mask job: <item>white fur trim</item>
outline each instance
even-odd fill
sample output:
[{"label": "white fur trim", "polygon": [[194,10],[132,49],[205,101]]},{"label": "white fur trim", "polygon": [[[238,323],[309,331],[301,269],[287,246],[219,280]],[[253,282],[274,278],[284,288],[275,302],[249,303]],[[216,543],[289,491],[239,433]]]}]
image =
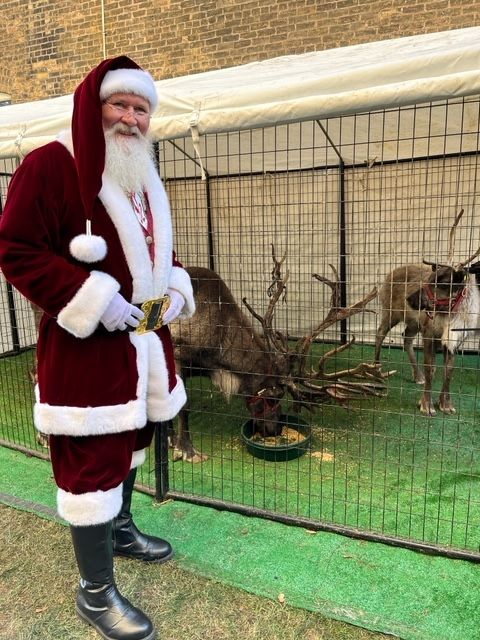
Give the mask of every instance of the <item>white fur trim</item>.
[{"label": "white fur trim", "polygon": [[100,491],[90,492],[83,494],[73,494],[65,491],[59,488],[57,492],[57,506],[58,514],[71,525],[76,526],[87,526],[101,524],[109,521],[116,517],[120,511],[122,503],[122,483],[118,486],[106,491]]},{"label": "white fur trim", "polygon": [[177,384],[167,398],[153,397],[149,398],[148,407],[148,416],[151,421],[161,422],[173,419],[185,404],[187,400],[187,396],[183,382],[177,374],[176,378]]},{"label": "white fur trim", "polygon": [[173,237],[170,206],[167,195],[162,182],[153,164],[152,169],[146,187],[153,219],[155,234],[155,254],[153,274],[153,285],[156,296],[164,295],[168,286],[172,267]]},{"label": "white fur trim", "polygon": [[143,449],[141,450],[133,451],[131,464],[129,469],[132,469],[136,468],[140,466],[145,462],[146,456],[146,451],[147,450]]},{"label": "white fur trim", "polygon": [[94,332],[102,315],[113,297],[120,289],[119,283],[107,273],[93,270],[75,295],[59,314],[57,320],[58,324],[70,333],[79,338],[86,338]]},{"label": "white fur trim", "polygon": [[[169,420],[176,416],[178,412],[186,402],[186,394],[182,380],[177,375],[177,383],[172,392],[168,392],[168,376],[165,357],[161,341],[155,333],[151,332],[141,335],[131,333],[131,339],[139,354],[144,350],[148,351],[146,356],[137,360],[148,361],[148,371],[142,372],[139,365],[139,379],[143,378],[142,390],[145,394],[147,418],[155,423]],[[146,382],[149,387],[144,387]]]},{"label": "white fur trim", "polygon": [[45,403],[35,403],[34,408],[34,420],[36,428],[40,431],[47,434],[76,436],[112,434],[141,428],[145,425],[146,405],[144,399],[136,399],[123,404],[109,406],[91,407],[76,407],[53,405]]},{"label": "white fur trim", "polygon": [[101,200],[117,231],[125,256],[132,279],[132,303],[142,303],[146,300],[154,297],[152,271],[148,250],[141,227],[132,212],[131,204],[119,185],[104,175],[102,188],[99,194]]},{"label": "white fur trim", "polygon": [[471,338],[478,335],[476,332],[452,331],[452,329],[456,329],[478,327],[480,333],[480,293],[476,282],[476,278],[474,274],[470,274],[465,295],[457,309],[451,313],[449,321],[445,326],[441,340],[443,345],[453,354],[460,348],[467,338]]},{"label": "white fur trim", "polygon": [[158,102],[158,98],[154,82],[152,76],[146,71],[139,69],[124,69],[109,70],[104,77],[100,89],[100,99],[104,100],[115,93],[126,93],[138,95],[146,99],[149,103],[152,111],[156,109]]},{"label": "white fur trim", "polygon": [[169,287],[178,291],[182,294],[185,300],[185,304],[178,318],[183,319],[191,317],[195,311],[195,304],[190,276],[186,270],[182,268],[174,266],[172,269],[170,276]]},{"label": "white fur trim", "polygon": [[131,303],[142,303],[146,300],[164,295],[169,284],[172,267],[172,259],[173,245],[170,210],[167,197],[162,183],[152,162],[151,169],[146,188],[152,214],[155,233],[155,256],[153,273],[147,245],[141,228],[131,210],[131,204],[121,188],[104,173],[102,187],[99,196],[118,233],[132,279],[133,290]]},{"label": "white fur trim", "polygon": [[105,240],[102,236],[94,235],[80,234],[72,239],[69,247],[71,255],[80,262],[91,263],[98,262],[104,259],[107,254],[107,245]]},{"label": "white fur trim", "polygon": [[149,340],[149,347],[150,365],[148,382],[147,403],[147,411],[149,420],[156,422],[169,420],[176,416],[178,412],[186,402],[186,394],[182,380],[177,375],[177,384],[173,390],[169,395],[168,388],[168,377],[166,374],[166,363],[161,341],[154,333],[150,333],[143,336]]},{"label": "white fur trim", "polygon": [[132,332],[127,335],[137,351],[137,370],[138,374],[137,391],[137,399],[119,405],[92,407],[76,407],[52,405],[39,401],[38,386],[35,390],[36,400],[34,407],[34,424],[40,432],[47,434],[78,436],[118,433],[144,427],[147,419],[160,422],[172,419],[186,402],[186,392],[182,381],[177,375],[177,383],[171,394],[168,390],[168,375],[161,341],[153,332],[141,335]]}]

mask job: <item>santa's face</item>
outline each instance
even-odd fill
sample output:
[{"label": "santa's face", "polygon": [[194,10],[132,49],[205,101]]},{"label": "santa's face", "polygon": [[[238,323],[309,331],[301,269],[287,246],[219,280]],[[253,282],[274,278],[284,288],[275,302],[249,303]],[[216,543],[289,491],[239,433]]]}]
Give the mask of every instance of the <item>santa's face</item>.
[{"label": "santa's face", "polygon": [[148,130],[150,122],[150,107],[149,102],[140,96],[126,93],[114,93],[102,103],[102,119],[104,131],[110,129],[118,123],[125,125],[117,130],[116,135],[121,136],[137,136],[136,127],[144,137]]}]

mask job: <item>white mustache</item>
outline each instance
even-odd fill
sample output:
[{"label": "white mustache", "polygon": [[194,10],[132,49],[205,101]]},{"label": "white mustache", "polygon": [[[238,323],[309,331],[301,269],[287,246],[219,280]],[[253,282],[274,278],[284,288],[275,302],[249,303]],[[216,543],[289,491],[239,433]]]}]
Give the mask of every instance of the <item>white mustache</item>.
[{"label": "white mustache", "polygon": [[132,134],[140,136],[142,136],[142,135],[139,129],[136,125],[132,126],[127,125],[123,123],[117,123],[112,127],[111,131],[114,133],[121,133]]}]

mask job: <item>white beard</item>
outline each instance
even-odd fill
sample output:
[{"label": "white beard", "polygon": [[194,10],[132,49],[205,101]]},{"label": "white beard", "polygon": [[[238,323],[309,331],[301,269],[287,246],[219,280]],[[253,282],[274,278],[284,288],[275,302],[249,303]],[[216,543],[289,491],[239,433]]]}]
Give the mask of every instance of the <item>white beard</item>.
[{"label": "white beard", "polygon": [[[153,159],[153,148],[149,139],[141,134],[137,127],[129,127],[120,123],[105,131],[105,165],[104,172],[112,179],[127,193],[143,191],[154,166]],[[135,136],[126,136],[116,135],[117,131],[135,131]]]}]

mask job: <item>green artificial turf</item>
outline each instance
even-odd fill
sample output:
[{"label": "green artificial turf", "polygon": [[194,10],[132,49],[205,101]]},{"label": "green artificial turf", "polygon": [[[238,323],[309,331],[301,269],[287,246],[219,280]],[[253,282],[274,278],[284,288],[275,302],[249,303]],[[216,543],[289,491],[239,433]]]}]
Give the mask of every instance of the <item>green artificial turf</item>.
[{"label": "green artificial turf", "polygon": [[36,439],[36,433],[33,423],[33,414],[32,410],[34,398],[34,386],[30,377],[29,372],[34,365],[35,351],[31,349],[22,352],[15,356],[3,356],[0,360],[0,439],[36,450],[39,449]]},{"label": "green artificial turf", "polygon": [[[228,405],[205,377],[189,380],[187,385],[192,409],[190,423],[194,443],[209,459],[199,464],[169,460],[169,484],[173,492],[261,509],[287,516],[306,518],[315,523],[339,525],[441,546],[476,552],[480,551],[480,433],[477,396],[479,385],[478,356],[458,354],[451,393],[458,413],[448,416],[439,412],[433,417],[423,417],[416,407],[422,388],[412,382],[411,369],[403,350],[383,348],[383,369],[397,372],[387,380],[386,396],[354,402],[346,409],[333,404],[321,404],[313,414],[303,412],[302,416],[312,427],[311,449],[300,458],[284,462],[269,462],[251,456],[241,439],[241,425],[249,417],[243,399],[234,397]],[[43,452],[36,442],[31,415],[32,387],[27,374],[34,352],[27,352],[14,358],[0,360],[0,437]],[[342,369],[373,358],[372,347],[354,346],[336,357],[330,368]],[[141,475],[141,482],[153,489],[155,463],[151,455]],[[441,382],[440,365],[435,381],[436,394]],[[328,347],[315,345],[316,358]],[[284,402],[285,414],[292,409]]]},{"label": "green artificial turf", "polygon": [[[198,465],[177,461],[170,465],[170,488],[174,491],[252,506],[291,516],[367,530],[391,536],[478,552],[480,548],[480,435],[476,394],[479,381],[478,356],[458,355],[451,393],[458,413],[448,416],[438,411],[434,417],[421,416],[416,406],[423,388],[413,383],[410,365],[400,349],[385,349],[383,370],[396,370],[396,374],[389,378],[385,397],[362,400],[345,409],[333,404],[323,405],[312,415],[304,412],[302,416],[311,424],[313,437],[310,451],[300,458],[286,462],[269,462],[253,457],[246,449],[241,437],[241,424],[247,417],[242,399],[234,399],[228,407],[206,379],[194,380],[188,384],[192,413],[190,422],[194,443],[209,459]],[[348,360],[342,359],[335,368],[344,368],[361,360],[372,361],[372,350],[365,346],[349,349]],[[439,369],[435,382],[436,394],[441,381],[441,373]]]},{"label": "green artificial turf", "polygon": [[[405,640],[477,640],[480,602],[480,573],[478,565],[470,562],[430,556],[381,544],[356,540],[326,532],[316,532],[265,520],[175,501],[156,504],[149,496],[135,492],[132,509],[138,526],[148,533],[164,536],[171,541],[175,550],[174,562],[181,568],[261,596],[313,611],[369,629],[394,635]],[[55,485],[47,462],[0,447],[0,502],[55,520]]]}]

